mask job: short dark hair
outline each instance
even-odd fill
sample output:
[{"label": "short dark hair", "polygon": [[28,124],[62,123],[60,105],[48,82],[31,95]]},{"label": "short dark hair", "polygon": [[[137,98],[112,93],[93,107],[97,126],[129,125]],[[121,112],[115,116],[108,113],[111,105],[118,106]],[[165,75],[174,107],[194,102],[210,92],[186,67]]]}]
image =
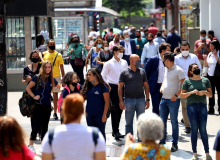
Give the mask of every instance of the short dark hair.
[{"label": "short dark hair", "polygon": [[135,32],[139,32],[141,35],[141,31],[140,30],[136,30]]},{"label": "short dark hair", "polygon": [[104,44],[108,44],[109,47],[109,45],[108,41],[103,41],[103,47],[104,45]]},{"label": "short dark hair", "polygon": [[200,33],[201,34],[206,34],[206,31],[205,30],[201,30]]},{"label": "short dark hair", "polygon": [[150,33],[147,35],[151,37],[154,38],[154,35],[151,33]]},{"label": "short dark hair", "polygon": [[209,34],[213,36],[214,38],[214,31],[213,30],[209,30],[208,33]]},{"label": "short dark hair", "polygon": [[120,45],[117,45],[113,46],[113,54],[115,50],[117,52],[119,50],[123,49],[124,51],[124,47]]},{"label": "short dark hair", "polygon": [[191,63],[193,64],[190,64],[188,70],[188,75],[187,73],[188,77],[192,77],[193,75],[189,72],[192,71],[192,69],[193,65],[197,65],[197,66],[199,65],[195,63]]},{"label": "short dark hair", "polygon": [[181,46],[189,46],[190,49],[190,45],[188,41],[182,41]]},{"label": "short dark hair", "polygon": [[37,50],[33,50],[30,54],[29,59],[31,62],[32,56],[34,53],[38,53],[39,55],[39,51]]},{"label": "short dark hair", "polygon": [[174,62],[175,58],[174,54],[171,52],[167,52],[163,54],[164,56],[164,60],[169,60],[170,62]]},{"label": "short dark hair", "polygon": [[218,40],[213,40],[213,42],[212,40],[210,44],[214,45],[217,51],[218,50],[220,49],[220,45]]},{"label": "short dark hair", "polygon": [[178,52],[176,53],[181,52],[180,49],[180,47],[175,47],[177,48],[173,49],[177,51]]},{"label": "short dark hair", "polygon": [[113,28],[110,28],[109,31],[112,32],[113,32]]},{"label": "short dark hair", "polygon": [[53,39],[49,39],[47,43],[49,46],[49,42],[54,41],[55,43],[55,40]]},{"label": "short dark hair", "polygon": [[66,84],[66,85],[70,85],[72,82],[72,78],[75,73],[77,76],[78,82],[80,82],[80,80],[76,72],[67,72],[64,77],[63,76],[62,82]]},{"label": "short dark hair", "polygon": [[162,35],[162,33],[161,32],[157,32],[157,37],[161,37]]},{"label": "short dark hair", "polygon": [[153,25],[154,27],[154,23],[150,23],[151,28]]},{"label": "short dark hair", "polygon": [[166,50],[168,45],[170,48],[171,46],[171,45],[167,43],[161,43],[159,47],[159,52],[162,53],[162,50]]},{"label": "short dark hair", "polygon": [[149,30],[148,29],[144,29],[144,32],[148,32]]}]

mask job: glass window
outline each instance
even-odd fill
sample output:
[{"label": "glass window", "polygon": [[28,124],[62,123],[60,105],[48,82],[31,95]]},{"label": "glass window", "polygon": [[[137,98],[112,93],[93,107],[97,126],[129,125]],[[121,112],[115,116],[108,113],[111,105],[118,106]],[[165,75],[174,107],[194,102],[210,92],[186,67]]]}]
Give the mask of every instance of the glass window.
[{"label": "glass window", "polygon": [[48,24],[48,20],[47,17],[39,17],[40,19],[39,23],[40,23],[39,29],[40,27],[40,33],[38,33],[44,36],[45,43],[46,45],[49,39],[49,29],[47,28],[49,28]]},{"label": "glass window", "polygon": [[6,48],[7,64],[7,68],[10,69],[19,69],[24,67],[26,59],[25,58],[25,46],[24,27],[24,22],[23,17],[19,17],[13,18],[13,17],[11,18],[7,18],[6,21]]},{"label": "glass window", "polygon": [[53,20],[53,25],[54,29],[53,27],[54,36],[56,47],[57,50],[61,50],[65,49],[66,44],[65,37],[65,31],[64,27],[65,29],[64,19],[57,19]]}]

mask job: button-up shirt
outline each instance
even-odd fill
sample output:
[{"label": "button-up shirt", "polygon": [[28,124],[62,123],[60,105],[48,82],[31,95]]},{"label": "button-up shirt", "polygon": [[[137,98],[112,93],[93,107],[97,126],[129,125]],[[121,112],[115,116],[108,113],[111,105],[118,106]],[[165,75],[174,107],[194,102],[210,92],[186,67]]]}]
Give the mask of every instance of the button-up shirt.
[{"label": "button-up shirt", "polygon": [[131,55],[132,53],[131,44],[130,46],[130,41],[126,42],[125,40],[125,51],[124,55]]},{"label": "button-up shirt", "polygon": [[148,41],[147,45],[146,43],[145,46],[144,46],[141,58],[141,64],[144,64],[144,62],[146,58],[150,58],[158,54],[159,52],[159,44],[157,42],[153,42],[151,45]]},{"label": "button-up shirt", "polygon": [[164,78],[165,70],[165,68],[163,64],[163,60],[160,55],[159,53],[159,61],[158,74],[158,78],[157,83],[162,83]]},{"label": "button-up shirt", "polygon": [[166,41],[164,39],[160,37],[156,37],[153,41],[159,43],[159,45],[164,42]]},{"label": "button-up shirt", "polygon": [[114,57],[112,59],[105,63],[102,71],[101,74],[103,78],[106,83],[109,83],[113,84],[118,85],[119,82],[119,78],[122,71],[128,67],[127,61],[126,61],[122,59],[119,60],[121,61],[117,61]]},{"label": "button-up shirt", "polygon": [[[210,76],[214,76],[214,73],[217,61],[213,53],[211,52],[210,52],[207,57],[207,61],[209,69],[208,67],[208,75]],[[217,57],[219,58],[219,50],[217,53]]]},{"label": "button-up shirt", "polygon": [[183,69],[185,76],[185,78],[188,78],[188,71],[189,65],[193,64],[191,63],[196,63],[199,67],[201,70],[201,65],[196,55],[189,53],[188,57],[186,59],[182,57],[182,54],[177,55],[175,58],[175,62],[177,65]]}]

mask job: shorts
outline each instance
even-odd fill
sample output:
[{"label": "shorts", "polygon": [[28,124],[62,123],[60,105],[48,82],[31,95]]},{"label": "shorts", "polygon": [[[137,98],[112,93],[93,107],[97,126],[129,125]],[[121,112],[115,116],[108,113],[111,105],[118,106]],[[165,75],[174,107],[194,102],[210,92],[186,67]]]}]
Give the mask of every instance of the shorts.
[{"label": "shorts", "polygon": [[[53,87],[53,94],[54,92],[57,93],[61,92],[59,88],[55,87]],[[59,82],[57,83],[61,84],[61,76],[57,77],[53,77]]]}]

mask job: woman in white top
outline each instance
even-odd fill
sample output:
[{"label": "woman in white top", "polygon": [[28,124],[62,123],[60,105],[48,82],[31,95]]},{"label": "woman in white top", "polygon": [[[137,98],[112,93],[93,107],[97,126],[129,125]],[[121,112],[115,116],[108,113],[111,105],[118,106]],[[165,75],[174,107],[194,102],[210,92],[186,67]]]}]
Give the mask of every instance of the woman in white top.
[{"label": "woman in white top", "polygon": [[[211,83],[212,89],[212,93],[215,94],[215,86],[217,90],[218,100],[218,110],[220,115],[220,77],[214,75],[215,67],[216,67],[216,63],[219,63],[220,65],[220,58],[219,60],[220,54],[220,46],[219,41],[218,41],[215,40],[210,43],[210,50],[213,51],[209,53],[208,56],[204,56],[205,62],[205,66],[208,67],[208,73],[207,77]],[[215,98],[215,96],[211,97],[213,98],[209,98],[209,109],[208,113],[210,114],[214,114]]]},{"label": "woman in white top", "polygon": [[38,50],[42,53],[46,51],[47,51],[47,47],[44,45],[45,41],[43,35],[39,34],[38,34],[36,38],[36,50]]},{"label": "woman in white top", "polygon": [[100,131],[97,132],[96,136],[94,136],[94,129],[80,124],[81,119],[84,112],[84,99],[79,93],[74,93],[67,96],[66,97],[63,103],[63,107],[62,112],[64,115],[64,121],[63,125],[56,127],[54,131],[53,139],[50,145],[49,141],[49,137],[48,132],[44,137],[42,145],[42,160],[54,160],[52,159],[61,160],[106,160],[105,147],[105,141]]}]

